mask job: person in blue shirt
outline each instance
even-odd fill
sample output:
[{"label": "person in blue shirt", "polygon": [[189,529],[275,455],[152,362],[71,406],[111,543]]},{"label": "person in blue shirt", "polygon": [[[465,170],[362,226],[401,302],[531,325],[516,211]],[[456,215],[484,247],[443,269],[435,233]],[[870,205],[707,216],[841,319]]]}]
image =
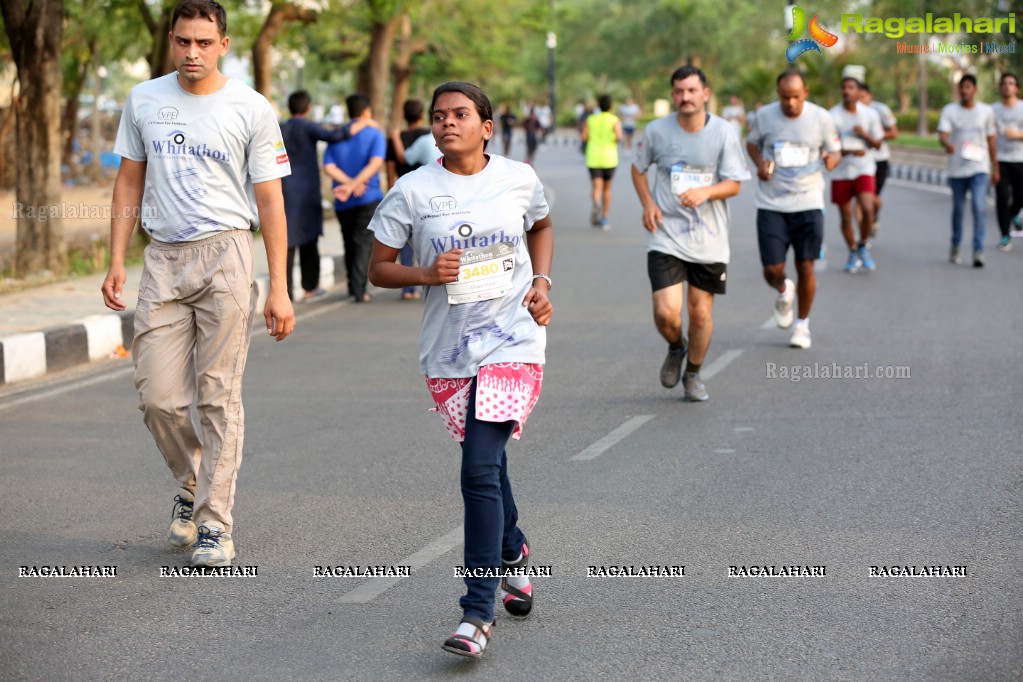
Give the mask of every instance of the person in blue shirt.
[{"label": "person in blue shirt", "polygon": [[[346,140],[330,145],[324,154],[324,171],[332,179],[336,213],[340,224],[344,244],[349,293],[356,302],[368,302],[372,299],[366,291],[369,261],[373,243],[373,235],[367,228],[377,206],[383,197],[380,186],[379,173],[386,158],[386,142],[384,134],[378,128],[365,128]],[[356,93],[345,99],[351,120],[367,122],[373,118],[368,95]]]},{"label": "person in blue shirt", "polygon": [[343,127],[327,129],[307,119],[312,99],[307,91],[299,90],[289,95],[288,106],[292,117],[281,126],[285,147],[291,163],[292,175],[281,179],[288,229],[288,238],[286,283],[289,297],[295,301],[292,275],[296,251],[300,257],[301,285],[305,295],[299,301],[310,301],[327,293],[318,286],[320,278],[320,258],[317,239],[323,234],[323,214],[317,142],[337,143],[368,126],[378,126],[372,119],[367,122],[360,119]]}]

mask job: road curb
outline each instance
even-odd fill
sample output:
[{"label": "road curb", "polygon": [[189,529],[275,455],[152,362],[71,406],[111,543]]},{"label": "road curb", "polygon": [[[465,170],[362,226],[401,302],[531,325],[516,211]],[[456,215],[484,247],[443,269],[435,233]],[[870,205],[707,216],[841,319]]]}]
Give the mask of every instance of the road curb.
[{"label": "road curb", "polygon": [[[134,309],[122,312],[89,316],[72,322],[43,329],[0,337],[0,386],[12,384],[99,360],[117,357],[122,349],[129,349],[134,333]],[[343,255],[321,257],[321,287],[328,289],[335,285],[344,271]],[[269,275],[260,275],[255,278],[258,293],[257,311],[261,311],[269,289]],[[299,274],[296,268],[294,281],[299,282]]]}]

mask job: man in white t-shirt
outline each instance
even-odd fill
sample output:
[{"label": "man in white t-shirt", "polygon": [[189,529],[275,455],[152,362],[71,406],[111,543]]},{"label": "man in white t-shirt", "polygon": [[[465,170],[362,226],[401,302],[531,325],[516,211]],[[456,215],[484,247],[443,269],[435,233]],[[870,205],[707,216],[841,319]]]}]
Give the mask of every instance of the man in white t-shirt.
[{"label": "man in white t-shirt", "polygon": [[618,114],[621,122],[623,133],[623,146],[625,150],[631,150],[633,145],[633,141],[637,126],[638,119],[642,112],[641,108],[631,96],[626,98],[625,102],[618,107]]},{"label": "man in white t-shirt", "polygon": [[[101,289],[107,307],[124,311],[125,253],[140,209],[143,229],[150,235],[134,318],[135,330],[132,352],[143,418],[179,486],[168,538],[177,547],[193,546],[192,566],[225,566],[233,561],[232,518],[236,478],[242,457],[244,427],[241,388],[256,303],[251,231],[261,227],[269,265],[270,287],[264,313],[268,333],[281,342],[296,325],[285,277],[287,238],[281,178],[291,172],[279,124],[267,100],[246,85],[219,72],[218,60],[228,49],[226,11],[213,0],[182,0],[173,11],[169,37],[176,72],[136,85],[126,102],[114,149],[122,158],[113,193],[110,267]],[[194,400],[202,426],[201,436],[195,431],[191,415]]]},{"label": "man in white t-shirt", "polygon": [[746,119],[744,107],[739,97],[735,95],[731,95],[729,99],[729,104],[725,106],[722,110],[721,116],[733,126],[737,134],[741,138]]},{"label": "man in white t-shirt", "polygon": [[[868,244],[874,220],[876,163],[870,151],[880,148],[883,136],[883,130],[879,115],[873,108],[861,102],[861,84],[856,78],[846,77],[842,81],[842,103],[833,107],[830,111],[840,138],[842,150],[842,159],[832,172],[832,203],[839,205],[842,232],[849,250],[849,255],[844,270],[855,274],[861,267],[867,270],[876,269]],[[859,222],[859,242],[855,238],[853,200],[858,204],[856,214],[862,217]]]},{"label": "man in white t-shirt", "polygon": [[1019,98],[1018,78],[1015,74],[1006,72],[999,78],[1001,101],[993,106],[997,135],[996,143],[1000,180],[996,188],[996,202],[998,219],[1001,235],[998,249],[1006,252],[1012,250],[1010,235],[1013,224],[1018,228],[1020,219],[1019,214],[1023,206],[1023,102]]},{"label": "man in white t-shirt", "polygon": [[[652,287],[655,325],[670,347],[660,372],[661,385],[671,389],[683,380],[685,401],[703,401],[710,398],[699,375],[713,332],[712,310],[715,294],[725,294],[727,264],[730,257],[728,238],[729,213],[726,199],[739,193],[741,181],[751,179],[736,131],[726,121],[705,111],[710,92],[704,72],[695,66],[682,66],[671,75],[671,96],[677,112],[648,124],[631,168],[632,180],[643,209],[642,223],[647,232],[648,272]],[[688,362],[682,371],[687,345],[682,325],[683,281],[688,283],[687,307],[689,319]],[[657,167],[652,192],[645,172],[652,164]]]},{"label": "man in white t-shirt", "polygon": [[861,86],[861,101],[875,109],[880,117],[883,133],[881,146],[872,152],[875,160],[875,209],[871,237],[876,235],[879,225],[879,217],[882,204],[881,195],[888,174],[890,155],[890,149],[887,141],[896,139],[898,135],[897,120],[891,108],[883,102],[874,101],[870,86],[864,82]]},{"label": "man in white t-shirt", "polygon": [[[756,195],[758,243],[765,281],[779,293],[775,305],[775,320],[778,327],[785,329],[793,325],[793,303],[798,289],[798,318],[789,346],[805,349],[810,347],[809,315],[816,289],[814,262],[819,256],[824,234],[824,170],[834,169],[841,157],[841,147],[832,118],[826,110],[806,100],[808,92],[804,77],[798,69],[784,71],[777,79],[778,101],[761,107],[747,137],[747,149],[760,177]],[[789,245],[794,251],[798,285],[786,277],[785,270]]]},{"label": "man in white t-shirt", "polygon": [[979,268],[985,265],[983,250],[986,216],[986,198],[988,182],[997,185],[1000,178],[997,156],[995,118],[991,107],[975,100],[977,86],[975,76],[966,73],[960,80],[958,87],[960,101],[947,104],[942,110],[938,125],[939,141],[949,155],[948,174],[953,199],[951,247],[949,259],[954,265],[961,262],[960,250],[963,228],[963,214],[967,193],[970,193],[974,224],[973,241],[973,266]]}]

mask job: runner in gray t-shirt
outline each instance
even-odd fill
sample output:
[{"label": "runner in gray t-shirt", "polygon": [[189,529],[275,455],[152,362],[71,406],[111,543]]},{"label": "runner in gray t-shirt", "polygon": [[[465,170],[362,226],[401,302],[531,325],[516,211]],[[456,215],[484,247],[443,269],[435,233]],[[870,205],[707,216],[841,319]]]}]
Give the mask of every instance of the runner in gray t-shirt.
[{"label": "runner in gray t-shirt", "polygon": [[1019,98],[1018,78],[1015,74],[1006,72],[1000,77],[1000,89],[1001,101],[993,106],[997,135],[997,156],[1000,174],[1000,181],[996,187],[996,201],[998,221],[1001,234],[999,249],[1006,252],[1012,249],[1010,233],[1014,223],[1018,230],[1020,218],[1019,214],[1023,206],[1023,102]]},{"label": "runner in gray t-shirt", "polygon": [[[709,397],[699,375],[713,330],[712,309],[715,294],[724,294],[728,259],[728,211],[726,199],[739,193],[740,182],[751,177],[735,130],[725,120],[705,112],[710,93],[705,74],[697,67],[683,66],[671,76],[671,96],[678,113],[652,122],[646,129],[631,170],[633,182],[643,208],[643,226],[647,230],[648,272],[652,284],[655,325],[669,344],[669,351],[660,371],[661,384],[670,389],[683,380],[686,401],[704,401]],[[683,377],[682,364],[687,348],[682,328],[683,281],[688,282],[689,360]],[[645,172],[651,164],[656,165],[653,192]]]},{"label": "runner in gray t-shirt", "polygon": [[993,111],[990,106],[975,100],[977,86],[975,75],[965,74],[958,84],[959,102],[946,105],[942,110],[938,125],[939,139],[949,156],[948,176],[953,198],[951,247],[949,259],[952,264],[961,263],[960,250],[963,227],[963,213],[967,193],[971,193],[971,203],[974,223],[973,244],[973,267],[984,267],[983,247],[986,218],[986,198],[988,181],[997,186],[1000,177],[996,148],[996,131]]},{"label": "runner in gray t-shirt", "polygon": [[788,247],[793,249],[798,278],[798,321],[790,340],[790,346],[805,349],[810,347],[809,315],[816,289],[814,262],[819,255],[824,233],[824,169],[832,170],[841,159],[841,148],[832,118],[826,110],[806,100],[808,91],[803,74],[795,69],[783,72],[777,79],[779,101],[761,107],[747,138],[747,149],[760,177],[756,198],[758,242],[765,281],[779,293],[775,305],[775,320],[778,327],[786,329],[793,325],[793,304],[797,291],[797,286],[785,274]]}]

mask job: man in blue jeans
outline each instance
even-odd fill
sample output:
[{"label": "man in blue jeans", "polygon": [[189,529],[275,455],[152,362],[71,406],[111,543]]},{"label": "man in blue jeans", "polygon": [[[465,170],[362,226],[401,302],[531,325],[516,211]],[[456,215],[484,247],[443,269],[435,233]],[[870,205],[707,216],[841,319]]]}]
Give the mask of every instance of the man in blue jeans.
[{"label": "man in blue jeans", "polygon": [[986,215],[986,196],[988,181],[997,186],[1000,178],[996,150],[996,133],[994,113],[990,106],[975,100],[977,86],[975,76],[966,73],[961,79],[958,85],[960,102],[947,104],[942,110],[938,128],[940,142],[949,155],[948,176],[953,196],[952,235],[949,261],[955,265],[961,262],[960,250],[963,228],[963,211],[967,192],[971,193],[971,203],[974,223],[973,244],[973,266],[979,268],[985,265],[983,249]]}]

